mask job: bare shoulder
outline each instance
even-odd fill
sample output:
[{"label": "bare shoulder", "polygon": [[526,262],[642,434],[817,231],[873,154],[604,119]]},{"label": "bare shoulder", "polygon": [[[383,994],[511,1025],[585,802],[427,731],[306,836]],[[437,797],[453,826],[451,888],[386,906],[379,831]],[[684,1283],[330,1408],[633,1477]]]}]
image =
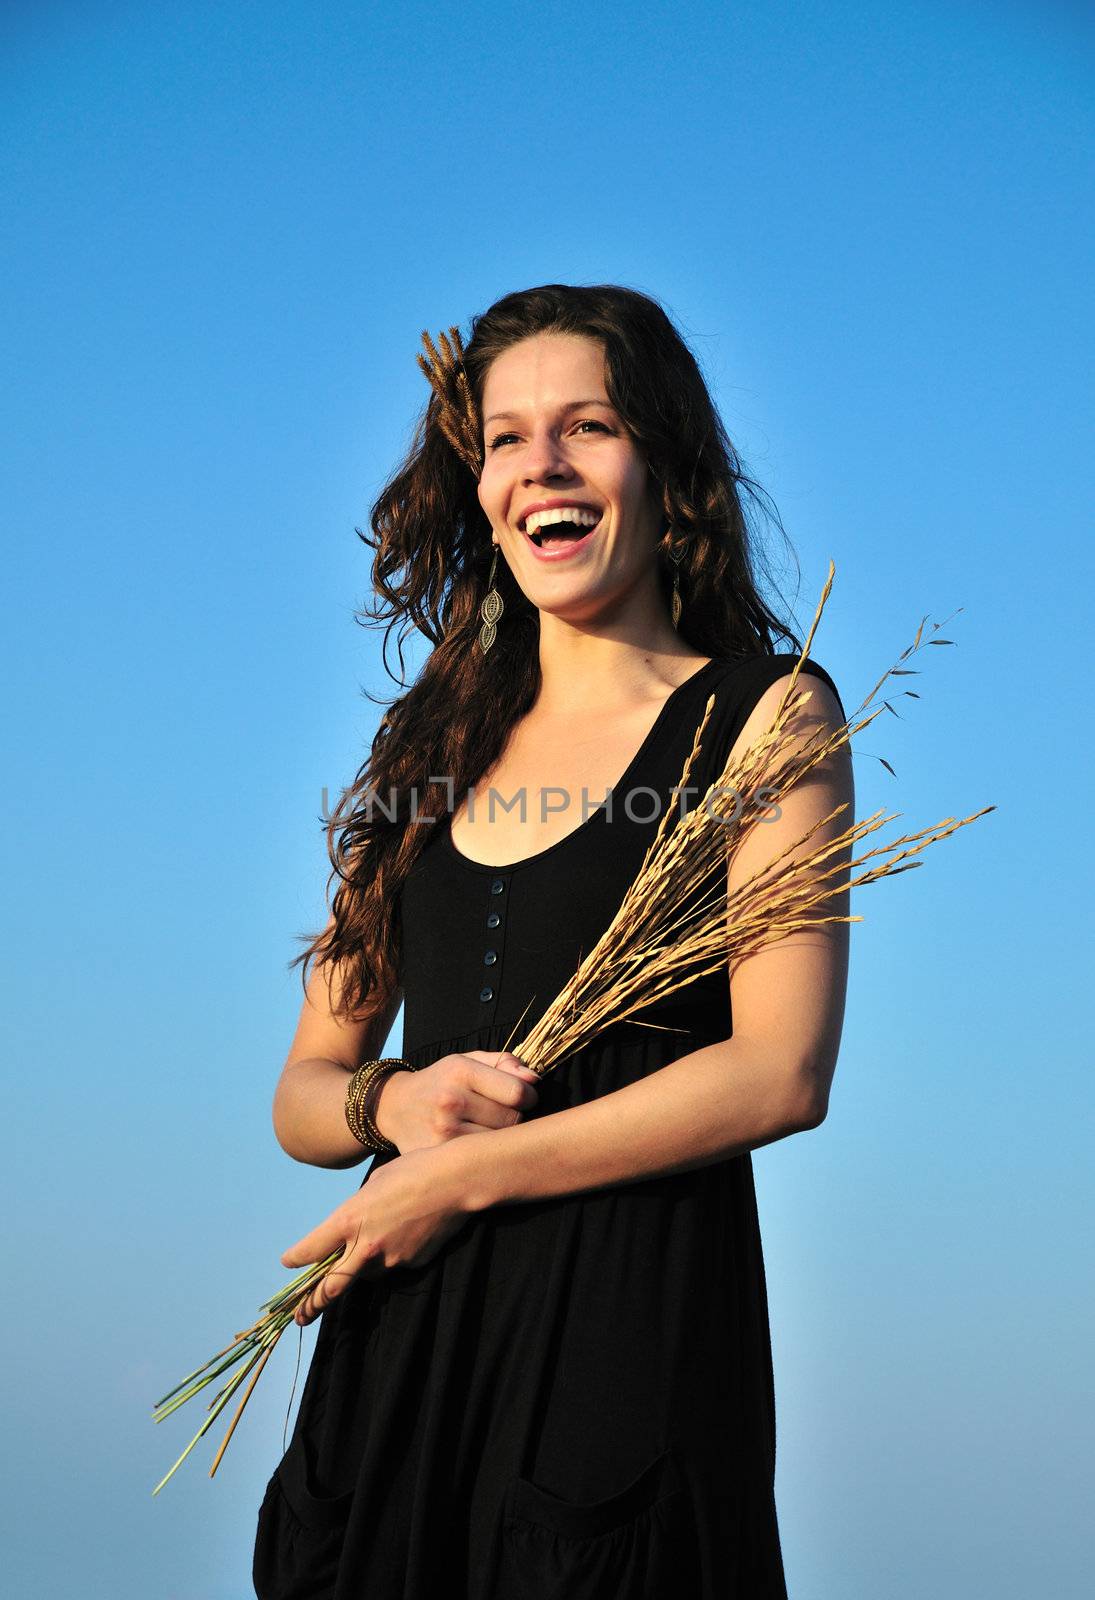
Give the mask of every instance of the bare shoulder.
[{"label": "bare shoulder", "polygon": [[[845,719],[839,700],[828,683],[812,672],[800,671],[795,682],[795,692],[808,691],[810,697],[793,714],[790,726],[806,732],[823,723],[831,732],[842,726]],[[793,672],[789,669],[765,688],[750,713],[735,743],[734,750],[744,749],[771,726],[781,703],[790,688]]]}]

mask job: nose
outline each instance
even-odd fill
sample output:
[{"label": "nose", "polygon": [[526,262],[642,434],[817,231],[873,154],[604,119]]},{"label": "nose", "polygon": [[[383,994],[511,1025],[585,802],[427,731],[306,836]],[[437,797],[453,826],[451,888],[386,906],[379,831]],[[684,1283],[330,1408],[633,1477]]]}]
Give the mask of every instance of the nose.
[{"label": "nose", "polygon": [[566,477],[572,475],[572,468],[562,441],[551,428],[543,427],[534,431],[528,442],[523,463],[523,474],[526,480],[534,481],[562,476]]}]

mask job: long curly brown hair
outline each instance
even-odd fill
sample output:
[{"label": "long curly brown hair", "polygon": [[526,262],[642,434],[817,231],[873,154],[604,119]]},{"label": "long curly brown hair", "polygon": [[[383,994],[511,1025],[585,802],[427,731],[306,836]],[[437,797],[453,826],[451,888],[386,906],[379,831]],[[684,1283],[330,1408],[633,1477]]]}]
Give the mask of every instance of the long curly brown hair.
[{"label": "long curly brown hair", "polygon": [[[374,606],[355,615],[366,624],[386,622],[382,654],[385,670],[405,691],[388,703],[366,761],[326,822],[331,884],[338,879],[328,924],[288,965],[300,965],[304,988],[312,960],[339,982],[334,1014],[361,1022],[383,1014],[400,985],[403,945],[398,893],[415,858],[430,838],[431,822],[453,809],[501,755],[511,729],[533,706],[540,682],[538,614],[501,561],[495,578],[505,604],[495,643],[486,655],[478,644],[479,614],[492,552],[491,527],[479,501],[477,477],[446,436],[442,402],[435,391],[417,423],[409,454],[373,504],[369,532],[355,531],[373,551]],[[668,612],[672,567],[667,558],[669,533],[687,545],[679,568],[683,608],[677,633],[698,653],[723,660],[774,652],[780,639],[800,653],[801,643],[761,600],[753,574],[761,550],[746,512],[745,498],[783,527],[769,497],[743,470],[695,358],[665,310],[649,296],[627,287],[550,284],[505,295],[473,320],[462,363],[480,417],[485,376],[495,358],[516,342],[541,333],[579,334],[600,342],[604,350],[606,394],[641,450],[668,523],[658,563]],[[410,688],[403,677],[403,638],[412,628],[434,645]],[[387,665],[388,636],[398,626],[399,679]]]}]

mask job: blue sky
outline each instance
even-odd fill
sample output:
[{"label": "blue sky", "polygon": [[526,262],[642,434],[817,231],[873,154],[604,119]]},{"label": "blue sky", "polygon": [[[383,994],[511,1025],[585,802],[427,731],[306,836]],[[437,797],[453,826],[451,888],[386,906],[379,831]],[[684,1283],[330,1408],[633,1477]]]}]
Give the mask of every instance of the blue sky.
[{"label": "blue sky", "polygon": [[781,598],[804,630],[833,559],[836,581],[812,654],[834,675],[850,712],[910,641],[921,618],[954,616],[898,719],[879,719],[855,747],[859,815],[896,810],[909,831],[995,803],[996,812],[928,852],[922,868],[859,893],[844,1044],[826,1123],[755,1154],[778,1386],[778,1506],[792,1600],[1020,1600],[1085,1594],[1092,1416],[1090,904],[1085,801],[1093,781],[1089,706],[1092,20],[1072,4],[434,6],[47,4],[9,4],[0,20],[4,535],[7,676],[5,1208],[10,1228],[5,1561],[14,1593],[42,1600],[238,1600],[247,1594],[256,1508],[280,1454],[296,1349],[283,1340],[212,1484],[197,1450],[157,1500],[149,1492],[199,1421],[151,1426],[152,1401],[240,1327],[284,1277],[277,1257],[361,1178],[295,1166],[274,1142],[268,1107],[300,1006],[296,935],[322,923],[327,869],[319,811],[359,767],[379,714],[362,693],[391,694],[376,634],[352,622],[369,588],[368,554],[355,536],[426,400],[419,334],[468,320],[504,292],[548,281],[628,283],[660,298],[693,346],[746,465],[774,496],[800,569],[772,542]]}]

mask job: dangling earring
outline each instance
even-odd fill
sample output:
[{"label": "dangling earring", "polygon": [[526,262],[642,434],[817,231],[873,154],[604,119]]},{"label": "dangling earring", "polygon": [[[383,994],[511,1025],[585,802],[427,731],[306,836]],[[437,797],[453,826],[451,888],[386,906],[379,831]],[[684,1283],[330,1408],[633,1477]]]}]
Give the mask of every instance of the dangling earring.
[{"label": "dangling earring", "polygon": [[[686,543],[682,542],[675,551],[671,546],[667,551],[668,558],[673,564],[673,585],[671,603],[671,619],[674,629],[678,628],[682,608],[679,581],[679,569],[686,550]],[[672,532],[671,528],[666,531]]]},{"label": "dangling earring", "polygon": [[495,587],[498,547],[496,541],[493,545],[492,563],[488,583],[488,591],[480,605],[480,614],[483,619],[483,625],[479,633],[479,644],[484,655],[492,647],[496,636],[496,625],[504,610],[504,604],[500,591]]}]

